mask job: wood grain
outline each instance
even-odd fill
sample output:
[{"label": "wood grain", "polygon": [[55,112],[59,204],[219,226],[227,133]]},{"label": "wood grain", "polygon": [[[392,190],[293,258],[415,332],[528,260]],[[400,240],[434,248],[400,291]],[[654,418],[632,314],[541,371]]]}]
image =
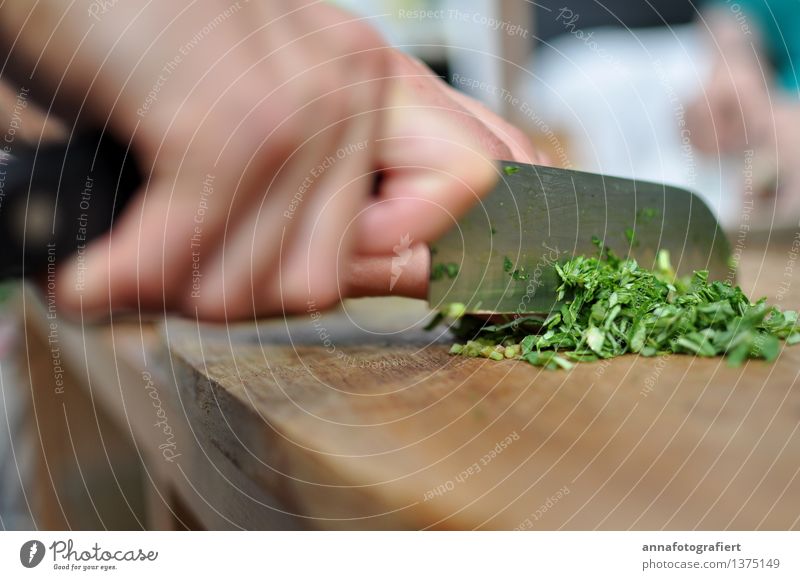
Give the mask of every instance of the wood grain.
[{"label": "wood grain", "polygon": [[[161,330],[170,352],[166,367],[197,444],[218,454],[181,459],[189,479],[218,471],[223,463],[275,498],[289,520],[304,527],[332,529],[392,528],[655,529],[795,529],[800,527],[800,395],[797,388],[800,348],[786,348],[776,363],[752,362],[733,370],[721,360],[679,356],[651,359],[627,356],[613,361],[581,365],[569,372],[544,371],[522,363],[463,359],[447,356],[447,337],[421,332],[419,323],[426,310],[419,302],[348,302],[344,311],[238,327],[200,326],[189,320],[169,320]],[[800,307],[800,290],[794,282],[791,238],[744,250],[740,282],[750,295],[765,295],[785,308]],[[243,505],[260,505],[233,483],[205,500],[221,506],[236,497]],[[271,527],[265,518],[227,518],[229,527]]]}]

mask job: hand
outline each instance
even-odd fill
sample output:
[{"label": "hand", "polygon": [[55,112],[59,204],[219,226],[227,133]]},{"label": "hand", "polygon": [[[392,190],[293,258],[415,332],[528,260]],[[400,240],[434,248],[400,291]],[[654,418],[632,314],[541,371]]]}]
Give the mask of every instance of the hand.
[{"label": "hand", "polygon": [[[430,269],[430,254],[423,244],[407,242],[431,241],[454,225],[454,219],[479,200],[477,194],[462,196],[452,195],[448,204],[440,203],[441,208],[458,211],[435,220],[436,230],[422,231],[421,215],[430,217],[441,210],[423,196],[401,197],[414,189],[409,179],[414,172],[395,168],[412,160],[424,166],[440,159],[442,148],[429,126],[430,138],[416,138],[425,134],[425,125],[451,120],[464,130],[463,145],[487,153],[491,158],[546,165],[551,163],[546,156],[536,151],[524,133],[479,103],[454,89],[432,73],[423,63],[395,50],[389,59],[396,90],[403,95],[392,110],[389,132],[394,142],[401,135],[407,136],[408,147],[402,149],[388,148],[384,168],[386,177],[382,182],[381,197],[393,203],[374,203],[361,219],[366,225],[366,239],[377,241],[368,248],[377,255],[357,257],[343,275],[349,296],[399,295],[426,299]],[[466,155],[462,163],[457,160],[441,165],[459,175],[468,169]],[[401,277],[393,276],[392,261],[399,252],[405,254]]]},{"label": "hand", "polygon": [[768,140],[771,134],[771,104],[769,90],[771,77],[766,58],[759,54],[758,44],[739,30],[739,25],[729,17],[715,14],[715,18],[710,17],[712,39],[719,44],[717,56],[704,90],[687,109],[686,118],[693,144],[700,150],[708,154],[739,152],[747,147],[751,148]]},{"label": "hand", "polygon": [[406,92],[412,96],[416,104],[429,107],[441,112],[465,128],[471,141],[486,151],[493,159],[510,160],[526,163],[545,164],[550,162],[549,158],[540,152],[536,151],[528,137],[518,128],[512,125],[480,103],[454,88],[432,73],[428,67],[412,57],[398,51],[393,51],[390,58],[390,64],[394,78],[400,80],[405,86]]},{"label": "hand", "polygon": [[[68,9],[55,0],[46,0],[31,8],[28,2],[7,3],[3,24],[21,32],[18,62],[37,62],[40,78],[62,79],[60,87],[100,120],[107,120],[120,137],[130,138],[149,181],[108,238],[93,243],[80,270],[74,262],[60,269],[58,280],[58,305],[100,316],[112,309],[170,310],[220,320],[329,307],[350,291],[339,283],[355,255],[391,252],[400,231],[423,243],[439,235],[490,187],[497,175],[485,152],[457,125],[429,107],[419,106],[401,82],[392,82],[393,53],[368,25],[326,4],[295,2],[246,3],[204,2],[153,3],[144,8],[117,2],[95,24],[90,15],[94,2],[78,2]],[[375,171],[386,173],[376,197],[372,195]],[[26,34],[28,25],[40,34]]]},{"label": "hand", "polygon": [[[492,159],[500,159],[531,163],[547,164],[547,157],[535,151],[525,134],[479,103],[448,85],[417,60],[398,51],[391,51],[389,59],[394,91],[389,118],[381,137],[387,144],[379,161],[384,174],[380,189],[381,198],[392,200],[414,191],[414,186],[407,181],[418,178],[417,172],[395,168],[413,162],[430,174],[429,169],[454,171],[452,175],[440,174],[441,186],[431,187],[442,207],[438,210],[432,206],[430,196],[416,194],[402,202],[376,203],[363,215],[361,221],[365,228],[365,248],[371,253],[391,253],[394,246],[407,234],[417,241],[432,241],[454,225],[453,216],[458,217],[474,204],[485,191],[469,192],[467,188],[460,188],[467,195],[459,195],[458,187],[450,193],[441,188],[447,183],[453,185],[453,178],[461,178],[465,185],[471,181],[467,159],[442,160],[441,155],[468,155],[467,150],[478,151]],[[447,125],[460,128],[459,141],[449,148],[440,140]],[[438,212],[441,218],[417,224],[422,216],[429,217]]]},{"label": "hand", "polygon": [[[800,170],[797,163],[797,152],[800,148],[800,133],[796,130],[800,123],[800,105],[791,95],[775,99],[774,119],[775,129],[775,140],[756,152],[752,179],[755,192],[762,194],[762,199],[756,205],[754,223],[758,226],[772,230],[781,229],[796,229],[800,218]],[[761,174],[765,177],[759,184],[758,178]]]},{"label": "hand", "polygon": [[18,89],[5,82],[0,82],[0,126],[7,128],[4,145],[10,146],[14,141],[19,140],[31,146],[35,146],[38,142],[63,141],[67,136],[63,126],[55,116],[50,115],[30,100],[27,87],[23,89]]}]

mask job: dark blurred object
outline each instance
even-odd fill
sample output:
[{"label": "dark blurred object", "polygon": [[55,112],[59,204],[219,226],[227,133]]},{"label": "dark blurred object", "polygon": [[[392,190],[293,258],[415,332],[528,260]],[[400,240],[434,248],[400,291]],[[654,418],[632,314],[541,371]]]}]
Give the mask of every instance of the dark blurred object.
[{"label": "dark blurred object", "polygon": [[451,80],[450,68],[449,63],[445,60],[430,61],[423,58],[423,61],[431,70],[434,74],[452,85]]},{"label": "dark blurred object", "polygon": [[683,24],[691,22],[697,13],[695,6],[690,0],[652,0],[646,1],[612,0],[540,0],[536,4],[535,18],[536,26],[536,36],[539,41],[547,41],[561,34],[577,29],[587,29],[602,26],[636,28]]},{"label": "dark blurred object", "polygon": [[90,240],[106,232],[111,226],[114,218],[138,188],[141,177],[126,147],[118,142],[108,133],[92,132],[74,138],[66,143],[50,143],[37,148],[20,141],[6,151],[0,159],[0,244],[4,249],[0,257],[0,279],[40,273],[55,261],[85,247]]}]

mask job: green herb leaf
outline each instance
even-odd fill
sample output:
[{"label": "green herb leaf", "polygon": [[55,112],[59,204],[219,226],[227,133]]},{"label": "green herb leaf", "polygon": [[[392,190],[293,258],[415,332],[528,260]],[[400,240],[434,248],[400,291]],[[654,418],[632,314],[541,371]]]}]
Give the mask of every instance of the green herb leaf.
[{"label": "green herb leaf", "polygon": [[[750,357],[773,361],[779,356],[783,339],[787,345],[800,344],[800,330],[797,311],[782,311],[767,304],[764,298],[752,304],[740,288],[721,281],[709,281],[707,271],[697,271],[689,278],[676,279],[667,251],[658,252],[655,270],[642,269],[633,259],[621,260],[595,237],[598,257],[577,256],[553,267],[560,281],[557,293],[562,305],[545,319],[539,316],[508,317],[504,322],[489,324],[478,318],[463,315],[464,309],[447,308],[447,318],[457,318],[450,331],[468,342],[453,354],[490,358],[494,360],[517,359],[549,369],[563,369],[572,367],[571,361],[586,362],[633,353],[648,357],[674,353],[706,357],[725,356],[729,365],[738,366]],[[503,269],[516,279],[523,279],[524,270],[505,257]]]},{"label": "green herb leaf", "polygon": [[431,268],[430,280],[434,281],[439,280],[445,277],[452,279],[457,277],[459,270],[459,265],[453,262],[448,263],[436,263]]}]

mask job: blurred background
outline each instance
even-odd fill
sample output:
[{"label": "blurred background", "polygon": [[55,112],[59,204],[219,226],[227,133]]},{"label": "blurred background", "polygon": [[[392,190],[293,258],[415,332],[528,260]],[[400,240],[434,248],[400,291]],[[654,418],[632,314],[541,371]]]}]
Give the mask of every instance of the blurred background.
[{"label": "blurred background", "polygon": [[799,56],[795,38],[800,27],[800,5],[791,0],[707,0],[699,2],[684,0],[629,1],[621,0],[466,1],[423,0],[374,2],[340,1],[343,6],[371,18],[392,43],[426,61],[454,86],[487,104],[524,129],[539,148],[548,152],[554,165],[680,185],[698,192],[718,215],[724,226],[733,231],[740,225],[742,204],[754,195],[762,198],[759,216],[747,216],[751,226],[762,230],[796,226],[799,205],[789,192],[796,177],[792,162],[784,158],[794,149],[793,133],[800,119],[797,106],[798,84],[791,57]]},{"label": "blurred background", "polygon": [[[681,185],[701,194],[732,237],[749,232],[796,228],[800,207],[796,193],[799,119],[798,82],[792,59],[800,56],[800,4],[795,0],[640,0],[543,0],[535,3],[522,0],[338,0],[338,4],[370,19],[392,44],[420,58],[455,87],[480,100],[522,128],[539,148],[547,152],[553,165]],[[30,477],[32,451],[35,445],[27,399],[14,375],[14,346],[20,329],[15,297],[3,296],[0,314],[0,529],[30,528],[30,502],[21,483]],[[41,133],[32,107],[19,108],[17,89],[5,86],[0,93],[0,130],[18,138]]]}]

